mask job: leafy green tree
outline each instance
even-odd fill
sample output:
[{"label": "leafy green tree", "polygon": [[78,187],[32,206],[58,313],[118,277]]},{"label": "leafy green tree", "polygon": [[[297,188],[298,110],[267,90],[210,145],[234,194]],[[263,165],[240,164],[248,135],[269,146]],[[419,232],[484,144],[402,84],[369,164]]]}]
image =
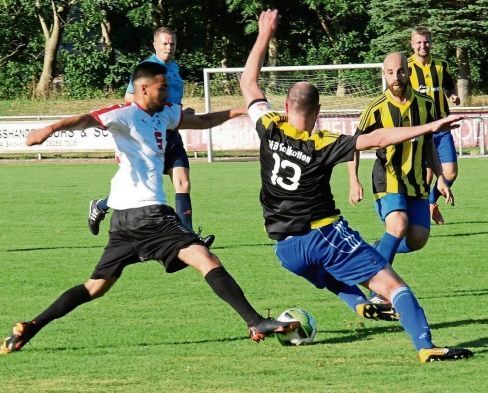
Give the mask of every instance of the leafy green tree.
[{"label": "leafy green tree", "polygon": [[[440,41],[447,50],[454,51],[458,69],[457,76],[457,81],[458,93],[461,99],[462,104],[469,104],[469,95],[471,87],[472,77],[471,73],[473,68],[475,68],[475,75],[480,73],[479,64],[486,62],[486,46],[488,34],[488,0],[445,0],[436,3],[432,1],[429,21],[429,25],[433,30],[436,41]],[[482,81],[476,80],[474,82],[478,84]],[[486,63],[481,67],[486,68]],[[481,45],[481,54],[479,51]]]},{"label": "leafy green tree", "polygon": [[35,81],[35,76],[40,74],[42,65],[39,61],[43,48],[42,38],[39,34],[37,18],[35,13],[32,7],[25,7],[25,1],[19,0],[4,0],[0,2],[0,28],[2,32],[2,38],[0,41],[0,98],[12,98],[22,95],[28,95],[33,89]]},{"label": "leafy green tree", "polygon": [[35,89],[35,94],[40,97],[48,97],[51,85],[59,48],[61,41],[64,28],[66,24],[71,7],[78,2],[75,0],[36,0],[34,6],[44,37],[44,55],[42,71]]},{"label": "leafy green tree", "polygon": [[[146,1],[120,0],[80,0],[78,4],[72,8],[70,23],[66,26],[60,59],[62,63],[59,70],[63,76],[63,93],[72,97],[79,98],[112,94],[116,92],[122,94],[131,72],[139,58],[139,48],[142,44],[137,25],[145,26],[150,25],[151,17],[143,17],[141,21],[140,16],[150,14]],[[134,18],[134,11],[145,10],[145,12],[136,13]],[[149,27],[143,29],[150,31]],[[131,52],[135,48],[136,53]]]},{"label": "leafy green tree", "polygon": [[407,56],[410,52],[410,37],[413,27],[420,25],[427,25],[429,16],[429,0],[411,0],[407,2],[403,0],[371,0],[369,5],[368,12],[371,18],[366,32],[371,39],[370,49],[365,58],[370,61],[383,61],[386,54],[395,51],[403,52]]},{"label": "leafy green tree", "polygon": [[[462,100],[462,104],[466,104],[471,81],[475,83],[475,89],[480,89],[483,84],[484,67],[480,67],[486,57],[487,29],[488,0],[429,0],[425,1],[411,0],[407,3],[400,0],[371,0],[369,11],[371,21],[368,30],[368,34],[373,37],[368,58],[372,60],[381,60],[386,53],[393,51],[401,51],[408,55],[411,51],[410,46],[410,36],[412,28],[419,25],[425,25],[432,29],[433,37],[433,53],[438,56],[447,59],[457,71],[458,92]],[[472,70],[476,77],[473,81]]]}]

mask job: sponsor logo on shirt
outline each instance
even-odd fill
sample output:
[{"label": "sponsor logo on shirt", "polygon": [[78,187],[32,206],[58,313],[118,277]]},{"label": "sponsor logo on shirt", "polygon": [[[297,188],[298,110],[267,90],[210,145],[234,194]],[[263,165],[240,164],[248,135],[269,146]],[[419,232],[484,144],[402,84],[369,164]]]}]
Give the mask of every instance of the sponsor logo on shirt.
[{"label": "sponsor logo on shirt", "polygon": [[270,150],[274,151],[278,151],[290,157],[292,157],[302,161],[308,164],[311,161],[311,157],[302,152],[303,151],[293,149],[291,146],[288,146],[281,142],[274,141],[272,140],[268,140]]}]

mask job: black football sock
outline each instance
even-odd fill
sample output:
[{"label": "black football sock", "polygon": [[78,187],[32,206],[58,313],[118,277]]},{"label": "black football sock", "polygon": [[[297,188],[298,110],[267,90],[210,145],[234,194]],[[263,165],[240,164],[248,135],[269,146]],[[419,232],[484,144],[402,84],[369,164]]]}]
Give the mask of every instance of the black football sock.
[{"label": "black football sock", "polygon": [[53,320],[60,318],[67,314],[78,306],[91,300],[91,296],[85,286],[81,284],[66,291],[45,310],[34,319],[37,332]]},{"label": "black football sock", "polygon": [[218,296],[229,304],[246,322],[249,327],[259,322],[262,318],[250,304],[247,300],[241,288],[225,269],[224,267],[217,267],[208,272],[205,278],[207,282],[216,294]]},{"label": "black football sock", "polygon": [[178,216],[182,222],[183,226],[187,229],[193,232],[192,219],[192,209],[191,198],[189,193],[175,193],[175,209]]}]

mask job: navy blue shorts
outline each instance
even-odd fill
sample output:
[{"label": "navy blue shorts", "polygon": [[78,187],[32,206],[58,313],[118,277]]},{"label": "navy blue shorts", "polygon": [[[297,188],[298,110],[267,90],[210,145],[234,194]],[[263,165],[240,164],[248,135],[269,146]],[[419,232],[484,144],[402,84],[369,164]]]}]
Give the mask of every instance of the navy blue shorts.
[{"label": "navy blue shorts", "polygon": [[331,274],[336,280],[352,285],[365,282],[374,276],[387,265],[387,261],[370,245],[363,240],[358,232],[348,227],[348,223],[341,217],[338,221],[320,228],[312,230],[305,235],[293,236],[277,242],[276,253],[284,268],[306,279],[318,288],[325,288],[327,280],[327,273]]},{"label": "navy blue shorts", "polygon": [[375,201],[375,209],[382,221],[385,221],[388,214],[394,211],[406,211],[410,226],[411,225],[418,225],[430,230],[430,220],[429,203],[428,199],[407,196],[403,194],[388,193]]},{"label": "navy blue shorts", "polygon": [[438,153],[439,159],[441,163],[453,163],[457,162],[457,155],[456,151],[453,137],[450,131],[442,131],[433,134],[433,141]]},{"label": "navy blue shorts", "polygon": [[91,276],[92,279],[114,279],[120,277],[124,268],[135,263],[151,260],[156,260],[162,264],[169,274],[189,266],[178,258],[179,251],[194,243],[204,245],[195,234],[184,227],[173,209],[166,205],[151,205],[138,208],[122,210],[114,210],[111,219],[109,235],[109,241],[100,260]]},{"label": "navy blue shorts", "polygon": [[176,167],[182,167],[189,168],[189,162],[187,154],[185,150],[181,135],[177,130],[167,130],[167,136],[165,153],[164,174],[168,174],[169,170]]}]

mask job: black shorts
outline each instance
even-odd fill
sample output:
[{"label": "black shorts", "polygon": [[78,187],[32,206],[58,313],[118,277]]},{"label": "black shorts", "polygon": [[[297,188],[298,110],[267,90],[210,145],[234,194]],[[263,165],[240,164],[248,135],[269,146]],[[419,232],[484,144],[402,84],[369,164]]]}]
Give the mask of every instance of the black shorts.
[{"label": "black shorts", "polygon": [[114,210],[111,219],[109,235],[109,241],[100,260],[91,276],[92,279],[111,279],[120,277],[124,268],[129,265],[150,260],[156,260],[162,264],[168,273],[175,272],[189,266],[177,258],[180,250],[192,244],[204,244],[194,233],[188,230],[182,225],[173,208],[166,205],[152,205],[138,208],[123,210]]},{"label": "black shorts", "polygon": [[175,167],[182,167],[189,168],[189,162],[187,154],[185,150],[181,135],[177,130],[168,130],[166,143],[165,153],[164,174],[168,174],[169,170]]}]

